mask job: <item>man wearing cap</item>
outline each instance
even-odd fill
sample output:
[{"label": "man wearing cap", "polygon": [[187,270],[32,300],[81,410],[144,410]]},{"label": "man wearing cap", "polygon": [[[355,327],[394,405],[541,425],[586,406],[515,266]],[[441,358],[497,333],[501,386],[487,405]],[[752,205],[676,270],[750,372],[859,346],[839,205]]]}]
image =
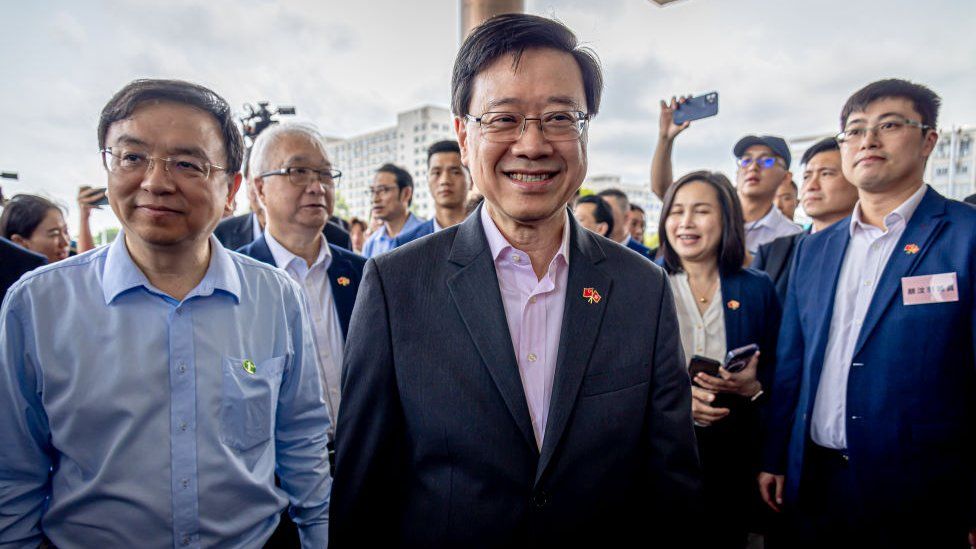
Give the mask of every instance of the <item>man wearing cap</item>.
[{"label": "man wearing cap", "polygon": [[[789,148],[782,137],[766,135],[761,136],[749,135],[739,140],[733,148],[737,166],[736,185],[745,220],[747,250],[754,256],[760,246],[775,239],[801,232],[802,228],[783,215],[774,204],[776,193],[782,184],[793,179],[789,167],[792,159]],[[651,191],[661,199],[673,181],[671,155],[674,139],[691,123],[675,124],[672,116],[679,103],[672,99],[670,104],[661,101],[660,131],[651,169]]]}]

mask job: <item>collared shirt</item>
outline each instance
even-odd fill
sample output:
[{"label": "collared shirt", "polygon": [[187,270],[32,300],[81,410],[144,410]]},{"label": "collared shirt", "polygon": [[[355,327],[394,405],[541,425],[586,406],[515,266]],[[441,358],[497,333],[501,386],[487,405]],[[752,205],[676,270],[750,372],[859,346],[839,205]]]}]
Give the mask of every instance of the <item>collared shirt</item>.
[{"label": "collared shirt", "polygon": [[815,399],[811,424],[811,439],[820,446],[837,449],[847,449],[846,424],[846,405],[848,378],[855,346],[876,287],[894,249],[925,193],[928,185],[922,185],[918,191],[884,218],[885,231],[862,221],[859,202],[855,207],[850,223],[850,238],[839,275],[822,371]]},{"label": "collared shirt", "polygon": [[335,420],[340,401],[341,370],[344,341],[339,318],[336,308],[327,271],[332,261],[332,254],[324,235],[318,256],[312,266],[308,266],[307,262],[286,249],[267,230],[264,236],[277,266],[285,270],[302,288],[305,294],[312,323],[319,368],[332,421],[330,435],[334,434]]},{"label": "collared shirt", "polygon": [[512,246],[501,233],[489,215],[486,207],[481,206],[481,220],[493,259],[510,334],[537,444],[541,450],[548,417],[565,304],[569,256],[569,226],[568,211],[565,215],[561,245],[549,265],[546,274],[540,279],[536,276],[528,254]]},{"label": "collared shirt", "polygon": [[303,299],[297,285],[278,269],[224,249],[213,236],[210,240],[211,259],[203,279],[179,302],[152,285],[130,257],[122,233],[112,244],[34,271],[13,286],[0,313],[0,507],[0,544],[37,545],[43,532],[57,547],[257,547],[269,538],[290,498],[304,547],[326,547],[331,483],[326,447],[329,424]]},{"label": "collared shirt", "polygon": [[439,225],[438,221],[437,220],[435,215],[432,219],[433,223],[433,232],[435,233],[443,229],[443,227]]},{"label": "collared shirt", "polygon": [[[396,236],[388,236],[386,225],[384,224],[375,232],[370,237],[364,245],[363,257],[370,258],[393,249]],[[399,234],[403,234],[410,231],[424,222],[424,220],[408,212],[408,217]]]},{"label": "collared shirt", "polygon": [[674,295],[682,346],[688,363],[695,354],[723,362],[727,351],[726,331],[725,327],[723,301],[720,283],[711,299],[704,313],[700,313],[697,304],[697,300],[693,294],[685,272],[668,275]]},{"label": "collared shirt", "polygon": [[765,216],[753,222],[745,223],[745,231],[746,247],[749,252],[754,255],[760,246],[778,238],[803,232],[803,227],[789,220],[773,203],[770,210]]}]

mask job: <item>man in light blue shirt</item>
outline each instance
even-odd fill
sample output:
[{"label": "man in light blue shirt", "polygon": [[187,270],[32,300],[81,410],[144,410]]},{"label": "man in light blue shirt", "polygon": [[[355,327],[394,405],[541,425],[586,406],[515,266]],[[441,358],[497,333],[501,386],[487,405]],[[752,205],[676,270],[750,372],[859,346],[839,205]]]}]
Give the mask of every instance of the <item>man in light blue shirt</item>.
[{"label": "man in light blue shirt", "polygon": [[289,505],[305,547],[326,546],[331,480],[326,450],[328,422],[305,303],[297,286],[282,271],[225,250],[211,234],[222,210],[239,186],[243,144],[225,101],[208,89],[185,82],[141,79],[126,86],[104,108],[98,130],[112,207],[124,230],[111,245],[35,271],[11,288],[0,315],[0,546],[35,546],[45,538],[58,547],[261,547],[275,531],[280,511]]},{"label": "man in light blue shirt", "polygon": [[367,191],[371,199],[373,217],[384,221],[383,225],[372,234],[364,245],[363,256],[369,258],[393,249],[398,235],[411,231],[422,224],[424,220],[412,214],[409,209],[412,202],[413,184],[412,176],[404,168],[388,163],[378,168],[373,185]]}]

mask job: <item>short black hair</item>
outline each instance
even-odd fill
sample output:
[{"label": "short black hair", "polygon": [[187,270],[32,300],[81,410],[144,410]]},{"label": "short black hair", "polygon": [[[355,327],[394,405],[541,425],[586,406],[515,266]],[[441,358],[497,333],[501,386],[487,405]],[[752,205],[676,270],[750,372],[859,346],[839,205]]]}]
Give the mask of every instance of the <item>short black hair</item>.
[{"label": "short black hair", "polygon": [[454,140],[444,140],[433,143],[428,149],[427,154],[427,165],[430,166],[430,161],[433,155],[438,153],[451,152],[456,153],[460,155],[460,148],[458,142]]},{"label": "short black hair", "polygon": [[840,116],[840,128],[843,130],[851,113],[865,110],[869,104],[884,98],[899,98],[906,99],[912,102],[914,110],[921,114],[921,122],[932,129],[936,128],[941,99],[936,93],[924,85],[918,84],[902,79],[892,79],[881,80],[871,83],[857,91],[847,99]]},{"label": "short black hair", "polygon": [[629,204],[630,211],[638,211],[642,213],[643,214],[645,213],[644,209],[640,206],[636,204],[632,203]]},{"label": "short black hair", "polygon": [[597,193],[597,197],[598,196],[605,198],[611,197],[616,199],[625,201],[629,206],[629,198],[626,193],[616,188],[607,188]]},{"label": "short black hair", "polygon": [[827,137],[815,143],[804,152],[801,161],[801,165],[805,165],[809,163],[814,156],[823,152],[834,151],[839,151],[839,144],[835,137]]},{"label": "short black hair", "polygon": [[613,213],[611,207],[605,199],[597,195],[587,195],[579,198],[576,202],[577,207],[582,204],[593,204],[595,207],[593,212],[595,220],[599,223],[605,223],[607,226],[607,230],[602,236],[607,237],[614,232],[614,224]]},{"label": "short black hair", "polygon": [[25,239],[29,239],[44,219],[50,210],[56,210],[64,213],[61,207],[50,200],[40,196],[27,194],[18,194],[11,198],[6,204],[0,217],[0,236],[9,239],[14,235],[18,235]]},{"label": "short black hair", "polygon": [[454,64],[452,78],[452,109],[456,117],[468,114],[473,80],[482,71],[505,54],[513,57],[513,69],[517,69],[521,56],[526,49],[549,48],[568,53],[574,57],[581,71],[588,113],[595,116],[599,109],[603,86],[603,78],[599,60],[592,50],[581,45],[573,32],[563,24],[555,20],[527,14],[504,14],[490,18],[472,31],[461,45]]},{"label": "short black hair", "polygon": [[[395,176],[396,181],[398,188],[398,192],[407,187],[414,189],[414,184],[413,179],[408,171],[391,163],[386,163],[376,170],[376,173],[389,173]],[[412,195],[407,205],[412,204]]]},{"label": "short black hair", "polygon": [[694,182],[703,182],[713,187],[716,191],[722,214],[722,235],[719,246],[718,263],[720,274],[729,275],[742,270],[745,257],[745,241],[744,216],[736,191],[727,177],[718,172],[699,170],[684,175],[670,186],[664,196],[658,231],[665,270],[670,274],[682,271],[682,261],[667,239],[666,221],[672,208],[677,191],[686,184]]},{"label": "short black hair", "polygon": [[106,136],[111,125],[130,116],[142,104],[148,101],[168,101],[183,104],[197,108],[213,116],[217,122],[222,134],[225,152],[224,166],[226,175],[232,176],[240,171],[245,149],[242,135],[235,123],[230,106],[223,98],[211,90],[198,84],[179,80],[159,79],[137,79],[126,85],[111,98],[101,112],[97,131],[99,148],[103,150],[106,146]]}]

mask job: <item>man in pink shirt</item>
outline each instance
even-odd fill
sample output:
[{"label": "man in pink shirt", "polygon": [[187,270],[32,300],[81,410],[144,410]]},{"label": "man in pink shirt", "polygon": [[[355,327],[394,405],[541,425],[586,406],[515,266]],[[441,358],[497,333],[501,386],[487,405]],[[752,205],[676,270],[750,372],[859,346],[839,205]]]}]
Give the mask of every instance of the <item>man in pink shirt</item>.
[{"label": "man in pink shirt", "polygon": [[505,547],[595,544],[615,546],[638,539],[652,547],[682,546],[698,506],[700,478],[690,411],[690,390],[680,343],[673,299],[662,270],[616,243],[581,228],[566,207],[586,175],[587,125],[598,110],[603,81],[598,62],[564,25],[539,17],[520,14],[495,17],[473,31],[461,48],[454,67],[452,105],[462,158],[485,203],[461,224],[369,261],[347,339],[330,522],[331,546]]}]

